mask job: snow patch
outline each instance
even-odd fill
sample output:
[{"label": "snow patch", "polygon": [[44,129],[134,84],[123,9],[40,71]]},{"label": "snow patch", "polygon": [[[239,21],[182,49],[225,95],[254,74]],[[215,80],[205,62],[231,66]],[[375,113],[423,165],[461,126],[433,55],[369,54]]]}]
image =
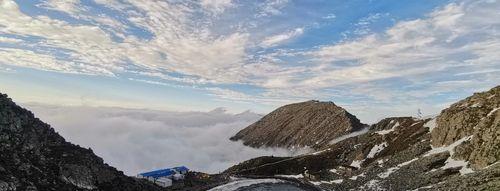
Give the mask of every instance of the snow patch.
[{"label": "snow patch", "polygon": [[382,143],[377,145],[376,145],[373,147],[372,148],[367,156],[367,158],[372,158],[377,154],[383,150],[387,147],[387,143],[385,142]]},{"label": "snow patch", "polygon": [[330,151],[332,149],[330,148],[323,150],[311,153],[310,155],[317,155],[327,151]]},{"label": "snow patch", "polygon": [[433,187],[433,185],[429,185],[429,186],[420,187],[416,189],[412,190],[413,191],[417,191],[421,189],[429,189]]},{"label": "snow patch", "polygon": [[444,147],[440,147],[434,148],[424,155],[424,157],[429,156],[433,154],[449,151],[450,157],[445,161],[445,165],[440,169],[446,169],[451,168],[462,167],[460,171],[461,175],[462,175],[474,172],[471,168],[468,167],[468,162],[466,161],[460,160],[456,160],[452,158],[454,154],[454,149],[461,144],[466,141],[470,140],[473,136],[471,135],[472,136],[464,137],[449,145]]},{"label": "snow patch", "polygon": [[445,162],[445,166],[442,167],[442,169],[446,169],[453,168],[461,167],[460,171],[459,171],[461,175],[469,174],[475,172],[470,168],[468,166],[469,163],[467,161],[451,159],[453,158],[449,157]]},{"label": "snow patch", "polygon": [[381,159],[377,161],[378,165],[381,166],[385,163],[383,162],[385,162],[389,159]]},{"label": "snow patch", "polygon": [[238,189],[239,188],[248,186],[256,184],[267,183],[281,183],[285,182],[285,181],[277,179],[243,179],[239,180],[210,189],[209,191],[234,191]]},{"label": "snow patch", "polygon": [[[396,122],[392,127],[391,129],[387,130],[383,130],[375,132],[376,133],[382,135],[388,134],[392,132],[396,129],[396,127],[400,126],[399,122]],[[391,122],[392,124],[392,121]]]},{"label": "snow patch", "polygon": [[497,111],[500,109],[500,107],[496,108],[491,111],[487,114],[487,118],[488,117],[492,115]]},{"label": "snow patch", "polygon": [[436,118],[434,118],[424,124],[424,127],[428,127],[429,128],[429,132],[433,132],[431,131],[437,126],[436,122]]},{"label": "snow patch", "polygon": [[330,169],[329,171],[336,174],[339,172],[335,169]]},{"label": "snow patch", "polygon": [[350,165],[350,166],[358,168],[358,169],[361,168],[361,165],[364,160],[354,160]]},{"label": "snow patch", "polygon": [[349,178],[351,180],[356,180],[360,177],[365,177],[365,174],[363,173],[360,174]]},{"label": "snow patch", "polygon": [[441,153],[444,152],[448,151],[450,154],[450,156],[453,156],[455,147],[456,147],[466,141],[470,140],[473,136],[471,135],[472,136],[464,137],[451,144],[447,146],[442,147],[438,147],[434,148],[431,144],[432,149],[425,154],[424,157],[429,156],[433,154]]},{"label": "snow patch", "polygon": [[364,189],[371,190],[384,191],[387,189],[382,188],[379,183],[379,180],[371,180],[369,181],[362,186],[360,188],[364,190],[366,190]]},{"label": "snow patch", "polygon": [[299,179],[300,178],[304,178],[303,174],[299,174],[295,175],[275,175],[276,177],[291,178]]},{"label": "snow patch", "polygon": [[377,176],[381,178],[385,178],[389,177],[392,173],[398,170],[402,167],[407,165],[417,160],[418,160],[418,158],[414,158],[414,159],[405,162],[397,165],[398,166],[392,167],[390,168],[386,171],[377,175]]},{"label": "snow patch", "polygon": [[349,138],[364,134],[369,131],[369,128],[367,127],[358,131],[352,132],[348,134],[338,137],[334,139],[329,142],[330,145],[334,144]]},{"label": "snow patch", "polygon": [[338,180],[326,181],[310,181],[311,184],[313,184],[317,186],[323,184],[339,184],[343,182],[343,179],[336,179]]}]

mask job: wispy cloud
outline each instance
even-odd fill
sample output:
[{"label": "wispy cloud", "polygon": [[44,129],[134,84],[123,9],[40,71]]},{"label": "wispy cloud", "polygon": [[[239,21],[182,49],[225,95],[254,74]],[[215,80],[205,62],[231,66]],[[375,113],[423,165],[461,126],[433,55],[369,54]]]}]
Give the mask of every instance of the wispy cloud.
[{"label": "wispy cloud", "polygon": [[265,48],[274,46],[291,39],[301,35],[304,33],[304,28],[297,28],[293,30],[288,32],[272,36],[266,38],[261,42],[260,46],[265,47]]}]

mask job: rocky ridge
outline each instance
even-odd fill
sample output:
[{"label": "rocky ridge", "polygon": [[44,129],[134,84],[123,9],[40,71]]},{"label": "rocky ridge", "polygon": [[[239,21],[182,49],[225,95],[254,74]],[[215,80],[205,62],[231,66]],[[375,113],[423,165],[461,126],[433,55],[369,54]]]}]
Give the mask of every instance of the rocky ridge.
[{"label": "rocky ridge", "polygon": [[242,140],[244,144],[253,147],[281,147],[290,148],[307,147],[318,148],[328,144],[332,140],[338,137],[363,129],[366,125],[362,124],[355,116],[349,113],[344,109],[331,102],[307,101],[283,106],[265,116],[260,120],[239,132],[230,139],[234,141]]},{"label": "rocky ridge", "polygon": [[161,188],[149,182],[126,176],[120,171],[104,163],[102,159],[94,154],[91,149],[86,149],[68,142],[51,128],[49,125],[44,123],[37,118],[29,111],[18,106],[4,94],[0,94],[0,191],[27,190],[33,191],[40,190],[74,191],[85,190],[107,190],[126,191],[139,190],[150,191],[161,190]]},{"label": "rocky ridge", "polygon": [[455,104],[444,110],[436,118],[420,119],[409,117],[398,117],[384,119],[370,127],[369,131],[361,135],[354,136],[338,142],[321,146],[316,152],[294,157],[260,157],[243,162],[228,169],[225,173],[234,176],[261,176],[292,177],[312,183],[324,190],[500,190],[500,147],[499,137],[500,133],[500,86],[486,92],[478,93]]}]

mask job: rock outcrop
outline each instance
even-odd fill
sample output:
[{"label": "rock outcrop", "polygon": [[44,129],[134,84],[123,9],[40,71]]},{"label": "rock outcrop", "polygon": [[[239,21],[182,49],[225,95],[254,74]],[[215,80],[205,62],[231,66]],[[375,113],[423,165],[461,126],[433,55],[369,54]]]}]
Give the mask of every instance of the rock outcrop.
[{"label": "rock outcrop", "polygon": [[344,140],[325,145],[316,152],[293,157],[261,157],[243,162],[228,169],[225,173],[234,176],[257,176],[294,177],[314,184],[325,190],[500,190],[499,138],[500,132],[500,112],[499,108],[500,94],[500,86],[486,92],[478,93],[455,104],[444,110],[436,118],[420,119],[409,117],[396,117],[384,119],[370,127],[369,131],[363,134],[350,137]]},{"label": "rock outcrop", "polygon": [[95,155],[91,149],[86,149],[70,143],[66,141],[48,125],[39,120],[30,112],[18,106],[13,102],[5,94],[0,94],[0,190],[4,191],[17,190],[56,190],[60,191],[91,190],[105,190],[128,191],[136,190],[153,191],[161,189],[152,183],[126,176],[120,171],[105,164],[101,158]]},{"label": "rock outcrop", "polygon": [[484,167],[500,160],[500,86],[486,92],[478,93],[454,104],[450,107],[442,111],[436,120],[436,126],[432,132],[432,137],[431,144],[436,147],[448,146],[461,140],[466,139],[456,150],[454,157],[458,159],[468,161],[476,167]]},{"label": "rock outcrop", "polygon": [[331,102],[307,101],[288,105],[279,108],[265,116],[255,123],[237,133],[235,136],[231,137],[232,141],[242,140],[244,144],[253,147],[279,147],[290,148],[307,147],[318,148],[328,144],[332,140],[340,136],[348,134],[362,129],[366,126],[360,122],[356,117],[340,107]]}]

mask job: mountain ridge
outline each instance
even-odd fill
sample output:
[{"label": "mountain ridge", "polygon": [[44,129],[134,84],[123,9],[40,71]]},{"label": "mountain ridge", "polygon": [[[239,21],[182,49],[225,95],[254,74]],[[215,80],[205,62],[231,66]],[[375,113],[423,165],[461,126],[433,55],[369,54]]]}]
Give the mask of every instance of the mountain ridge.
[{"label": "mountain ridge", "polygon": [[351,137],[333,144],[322,147],[315,152],[293,157],[272,157],[264,156],[245,161],[228,169],[224,173],[235,176],[258,176],[293,177],[316,185],[324,190],[500,190],[500,134],[500,85],[488,91],[477,93],[446,108],[435,118],[420,119],[411,117],[393,117],[384,119],[372,125],[367,133]]},{"label": "mountain ridge", "polygon": [[138,190],[150,191],[161,190],[158,186],[144,180],[136,179],[125,175],[121,172],[105,163],[102,158],[95,155],[91,149],[86,149],[68,142],[61,136],[49,125],[36,118],[33,113],[17,105],[9,98],[4,94],[0,94],[0,186],[0,190],[109,190],[125,191]]},{"label": "mountain ridge", "polygon": [[275,147],[296,148],[305,147],[318,148],[326,144],[330,141],[338,137],[363,129],[366,125],[361,123],[355,116],[351,114],[341,107],[336,105],[332,102],[322,102],[314,100],[290,104],[280,107],[263,117],[258,121],[243,129],[229,139],[233,141],[242,140],[245,145],[253,147]]}]

